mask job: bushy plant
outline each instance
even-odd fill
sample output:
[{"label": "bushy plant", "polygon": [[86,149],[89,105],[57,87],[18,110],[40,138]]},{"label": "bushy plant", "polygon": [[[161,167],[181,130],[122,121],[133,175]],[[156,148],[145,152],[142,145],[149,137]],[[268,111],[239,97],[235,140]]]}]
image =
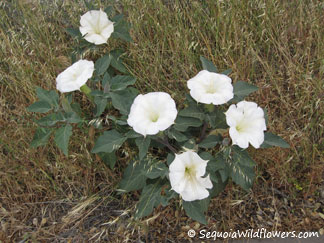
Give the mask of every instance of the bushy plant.
[{"label": "bushy plant", "polygon": [[[108,52],[94,62],[83,58],[88,53],[105,45],[110,37],[130,41],[129,26],[121,14],[108,18],[113,10],[110,6],[104,10],[90,10],[81,17],[79,28],[66,30],[77,43],[71,55],[72,65],[57,76],[56,85],[60,95],[54,90],[47,91],[37,86],[36,90],[38,101],[26,108],[31,112],[46,113],[44,117],[36,121],[38,126],[31,144],[34,148],[46,144],[52,134],[56,144],[67,157],[69,140],[72,134],[74,125],[79,127],[90,125],[102,131],[91,152],[98,155],[112,170],[117,160],[116,152],[127,141],[128,146],[132,146],[137,155],[131,159],[118,186],[118,191],[125,193],[141,189],[141,195],[135,211],[135,218],[149,216],[157,205],[167,206],[172,198],[181,197],[182,205],[188,216],[202,223],[207,224],[204,214],[212,197],[216,197],[225,187],[230,179],[245,190],[250,190],[255,177],[254,168],[256,164],[245,149],[250,145],[257,149],[278,146],[285,148],[290,147],[283,139],[266,131],[267,113],[255,103],[243,100],[251,93],[257,90],[256,86],[240,81],[233,84],[229,77],[230,69],[220,73],[212,62],[201,56],[202,70],[186,83],[190,92],[185,98],[184,108],[178,110],[175,102],[170,95],[164,92],[153,92],[141,95],[134,86],[136,78],[130,75],[122,61],[122,50],[116,49]],[[91,114],[84,114],[79,103],[75,101],[74,93],[79,90],[84,93],[95,108]],[[102,120],[109,121],[109,127],[103,125]]]}]

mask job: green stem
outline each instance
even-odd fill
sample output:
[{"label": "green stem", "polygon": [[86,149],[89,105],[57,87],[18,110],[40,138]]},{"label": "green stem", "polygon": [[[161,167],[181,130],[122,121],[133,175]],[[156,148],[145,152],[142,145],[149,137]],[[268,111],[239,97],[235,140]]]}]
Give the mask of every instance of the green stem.
[{"label": "green stem", "polygon": [[80,89],[93,103],[94,99],[93,96],[89,93],[91,93],[91,89],[85,84],[83,86],[82,85]]}]

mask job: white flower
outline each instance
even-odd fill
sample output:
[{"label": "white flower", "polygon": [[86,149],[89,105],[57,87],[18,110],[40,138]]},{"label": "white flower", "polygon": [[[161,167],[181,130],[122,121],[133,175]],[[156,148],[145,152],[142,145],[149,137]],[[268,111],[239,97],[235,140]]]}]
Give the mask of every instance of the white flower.
[{"label": "white flower", "polygon": [[106,13],[100,9],[101,10],[93,10],[89,11],[83,15],[81,16],[79,29],[81,33],[87,41],[96,44],[94,45],[98,45],[106,43],[109,37],[110,37],[114,30],[114,23],[108,19],[108,17]]},{"label": "white flower", "polygon": [[237,145],[242,148],[247,148],[250,143],[254,147],[258,149],[264,140],[264,132],[266,129],[266,125],[264,115],[262,108],[258,107],[256,103],[252,102],[242,101],[237,104],[238,105],[233,104],[229,107],[228,111],[225,113],[226,117],[226,123],[230,126],[229,133],[233,143]]},{"label": "white flower", "polygon": [[169,167],[169,177],[172,189],[181,195],[184,201],[189,201],[200,200],[208,197],[209,193],[207,189],[211,189],[213,186],[208,174],[208,176],[204,178],[202,177],[205,175],[207,163],[208,162],[200,158],[198,154],[192,151],[187,151],[183,153],[178,155],[177,155]]},{"label": "white flower", "polygon": [[176,118],[177,114],[176,104],[169,94],[162,92],[153,92],[143,95],[141,94],[136,97],[131,107],[127,122],[136,132],[142,134],[143,136],[156,134],[160,131],[164,130],[171,126],[174,122]]},{"label": "white flower", "polygon": [[78,90],[80,90],[80,87],[84,85],[87,81],[90,77],[91,79],[94,69],[94,65],[93,61],[83,60],[79,60],[59,74],[56,79],[56,87],[59,91],[63,93]]},{"label": "white flower", "polygon": [[219,105],[223,104],[232,99],[234,95],[233,92],[233,87],[231,83],[232,79],[225,75],[207,71],[208,70],[202,70],[194,77],[187,81],[187,85],[190,90],[190,95],[198,102],[206,104],[210,104]]}]

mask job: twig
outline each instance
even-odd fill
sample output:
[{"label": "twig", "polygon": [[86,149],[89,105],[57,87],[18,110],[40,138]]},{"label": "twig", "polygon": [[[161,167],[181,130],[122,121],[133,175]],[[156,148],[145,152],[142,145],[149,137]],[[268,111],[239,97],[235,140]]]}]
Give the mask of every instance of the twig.
[{"label": "twig", "polygon": [[199,137],[198,143],[200,143],[206,136],[206,130],[208,126],[208,123],[206,122],[204,122],[203,127],[201,131],[201,133]]},{"label": "twig", "polygon": [[171,150],[173,153],[177,153],[177,150],[172,146],[171,145],[168,141],[167,138],[161,139],[162,138],[159,138],[155,140],[162,144],[168,147],[170,151]]}]

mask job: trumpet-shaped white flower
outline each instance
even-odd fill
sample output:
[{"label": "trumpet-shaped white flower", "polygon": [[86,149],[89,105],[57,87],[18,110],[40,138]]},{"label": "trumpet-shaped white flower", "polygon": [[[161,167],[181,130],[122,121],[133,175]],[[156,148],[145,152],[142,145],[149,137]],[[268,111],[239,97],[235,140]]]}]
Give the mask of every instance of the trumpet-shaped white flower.
[{"label": "trumpet-shaped white flower", "polygon": [[233,87],[231,83],[232,79],[225,75],[207,71],[208,70],[202,70],[194,77],[187,81],[187,85],[190,90],[190,95],[198,102],[206,104],[210,104],[219,105],[223,104],[232,99],[234,95],[233,92]]},{"label": "trumpet-shaped white flower", "polygon": [[172,189],[181,195],[184,201],[189,201],[200,200],[208,197],[209,193],[207,189],[211,189],[213,186],[208,174],[208,176],[204,178],[202,177],[205,175],[207,163],[208,161],[201,159],[198,154],[190,150],[178,155],[177,154],[173,161],[170,165],[169,170],[169,177]]},{"label": "trumpet-shaped white flower", "polygon": [[88,79],[92,77],[94,69],[94,65],[93,61],[83,60],[79,60],[59,74],[56,79],[56,87],[59,91],[63,93],[78,90],[80,90],[80,87],[84,85],[87,81]]},{"label": "trumpet-shaped white flower", "polygon": [[254,147],[258,149],[264,140],[264,132],[266,129],[266,125],[263,111],[257,104],[253,102],[241,101],[237,105],[233,104],[229,107],[228,111],[225,113],[226,117],[226,123],[230,126],[229,133],[233,143],[237,145],[242,148],[247,148],[250,143]]},{"label": "trumpet-shaped white flower", "polygon": [[88,42],[93,43],[96,45],[98,45],[106,43],[109,37],[110,37],[114,30],[114,23],[108,19],[108,17],[106,13],[100,9],[101,10],[93,10],[89,11],[83,15],[81,16],[79,29],[81,33]]},{"label": "trumpet-shaped white flower", "polygon": [[142,134],[143,136],[156,134],[160,131],[164,130],[171,126],[174,122],[176,118],[177,114],[176,104],[169,94],[162,92],[153,92],[143,95],[141,94],[136,97],[131,107],[127,122],[136,132]]}]

